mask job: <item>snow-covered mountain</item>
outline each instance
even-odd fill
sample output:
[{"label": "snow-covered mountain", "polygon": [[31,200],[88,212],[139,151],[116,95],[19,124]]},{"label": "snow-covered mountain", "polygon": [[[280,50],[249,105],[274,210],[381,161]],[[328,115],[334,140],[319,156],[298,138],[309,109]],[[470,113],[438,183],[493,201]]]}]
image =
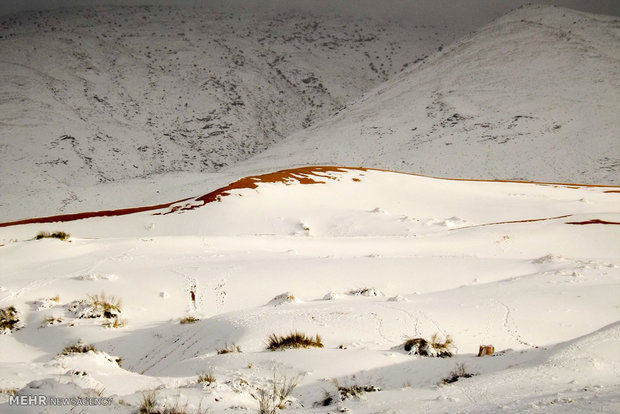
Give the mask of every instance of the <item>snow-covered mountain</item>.
[{"label": "snow-covered mountain", "polygon": [[556,7],[530,6],[512,12],[414,66],[369,93],[333,118],[291,136],[250,161],[246,171],[264,167],[287,167],[292,165],[324,163],[386,168],[444,177],[484,178],[616,184],[620,181],[620,20],[616,17],[593,15]]},{"label": "snow-covered mountain", "polygon": [[560,8],[531,6],[515,11],[455,43],[449,44],[459,30],[438,25],[377,18],[354,19],[305,13],[219,13],[167,7],[74,9],[27,13],[4,18],[0,35],[2,102],[0,116],[0,214],[5,221],[61,213],[158,203],[219,187],[244,176],[304,164],[360,165],[446,177],[516,179],[609,184],[618,183],[620,71],[618,18],[582,13]]},{"label": "snow-covered mountain", "polygon": [[384,19],[358,19],[290,12],[217,12],[211,9],[160,7],[111,8],[71,9],[25,13],[3,18],[0,24],[0,192],[14,198],[0,200],[3,209],[16,200],[30,198],[32,202],[43,193],[49,197],[48,208],[58,211],[81,198],[80,187],[170,172],[212,172],[262,151],[292,132],[308,127],[415,62],[421,60],[455,37],[449,28]]},{"label": "snow-covered mountain", "polygon": [[[270,400],[272,381],[295,380],[299,383],[283,401],[281,413],[386,412],[404,414],[415,412],[527,412],[537,410],[560,413],[617,412],[620,407],[620,337],[618,303],[620,280],[618,187],[585,187],[523,183],[446,180],[369,169],[310,167],[245,178],[208,194],[130,214],[115,211],[0,226],[0,308],[15,307],[22,328],[0,336],[0,411],[6,413],[41,412],[41,407],[9,406],[9,394],[110,398],[111,407],[83,407],[86,412],[134,413],[151,391],[158,413],[176,406],[189,413],[257,412],[261,388]],[[434,333],[454,338],[454,358],[424,357],[408,353],[402,345],[407,338],[430,338]],[[284,335],[296,330],[321,337],[324,348],[271,351],[265,349],[269,334]],[[116,326],[113,318],[104,318],[92,304],[93,295],[121,305]],[[38,232],[62,230],[71,234],[67,241],[33,238]],[[476,357],[482,344],[495,346],[494,356]],[[47,413],[66,412],[69,407],[46,407]],[[78,340],[98,351],[80,352]],[[62,350],[74,344],[78,352]]]}]

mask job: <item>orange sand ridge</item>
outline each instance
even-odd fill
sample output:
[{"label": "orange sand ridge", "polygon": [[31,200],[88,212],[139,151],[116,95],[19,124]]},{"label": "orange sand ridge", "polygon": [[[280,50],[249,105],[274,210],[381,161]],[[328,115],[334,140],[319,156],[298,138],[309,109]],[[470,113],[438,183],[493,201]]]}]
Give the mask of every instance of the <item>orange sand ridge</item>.
[{"label": "orange sand ridge", "polygon": [[[491,180],[429,177],[411,173],[404,173],[390,170],[356,167],[316,166],[305,166],[261,175],[245,177],[205,195],[195,198],[188,198],[168,203],[139,207],[78,213],[26,219],[8,222],[0,223],[0,227],[5,227],[26,224],[64,222],[96,217],[119,216],[148,211],[169,209],[166,211],[161,211],[153,214],[158,215],[191,210],[205,205],[212,202],[219,202],[222,197],[230,195],[232,190],[245,189],[256,189],[259,183],[279,183],[321,184],[326,182],[317,179],[338,179],[328,174],[335,172],[360,171],[380,171],[453,181],[486,182],[498,182],[561,186],[569,188],[595,187],[600,188],[619,188],[617,186],[543,182],[534,182],[511,180]],[[620,190],[608,190],[604,193],[618,193]],[[519,222],[545,220],[549,219],[535,219],[533,220],[523,220]],[[353,178],[354,182],[359,182],[360,178]],[[202,203],[192,205],[192,201]],[[608,224],[617,224],[610,221]]]}]

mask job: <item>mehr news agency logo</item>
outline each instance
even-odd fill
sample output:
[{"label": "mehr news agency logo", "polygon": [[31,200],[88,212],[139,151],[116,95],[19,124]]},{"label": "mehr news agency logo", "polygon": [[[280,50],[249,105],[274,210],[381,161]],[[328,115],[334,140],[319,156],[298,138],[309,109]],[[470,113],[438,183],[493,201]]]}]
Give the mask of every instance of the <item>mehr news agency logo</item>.
[{"label": "mehr news agency logo", "polygon": [[110,397],[62,397],[42,395],[9,395],[9,406],[110,406],[114,400]]}]

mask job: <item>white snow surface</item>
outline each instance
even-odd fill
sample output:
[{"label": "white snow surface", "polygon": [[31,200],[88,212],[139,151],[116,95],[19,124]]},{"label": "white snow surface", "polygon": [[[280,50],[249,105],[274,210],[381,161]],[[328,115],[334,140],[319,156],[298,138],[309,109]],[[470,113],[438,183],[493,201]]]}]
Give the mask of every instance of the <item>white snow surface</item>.
[{"label": "white snow surface", "polygon": [[[163,208],[129,215],[0,227],[0,308],[15,306],[25,327],[0,337],[0,411],[10,413],[41,412],[41,407],[9,406],[10,389],[21,395],[112,397],[112,407],[83,407],[88,412],[136,412],[145,391],[153,389],[160,410],[176,405],[191,413],[208,408],[212,413],[258,412],[257,392],[274,378],[301,376],[280,413],[404,413],[419,412],[555,412],[559,413],[616,412],[620,409],[620,233],[619,188],[527,183],[447,180],[369,169],[315,167],[251,178],[230,186],[204,206],[198,197]],[[120,300],[125,327],[107,328],[102,318],[78,318],[66,309],[75,302],[101,293]],[[410,356],[401,346],[408,337],[430,338],[435,333],[452,336],[457,351],[453,359]],[[284,335],[294,331],[321,336],[324,348],[266,351],[268,335]],[[371,386],[378,390],[339,402],[337,386]],[[100,351],[58,357],[63,348],[80,340]],[[32,239],[39,231],[70,232],[70,240]],[[442,385],[459,363],[474,376]],[[495,355],[477,358],[478,345],[494,345]],[[216,378],[210,385],[196,381],[205,372]],[[235,344],[243,351],[221,354],[217,351]],[[45,407],[46,412],[68,412],[70,407]],[[45,317],[61,318],[61,323],[42,323]],[[180,325],[179,321],[189,315],[199,320]],[[327,395],[335,401],[322,407]]]},{"label": "white snow surface", "polygon": [[[620,189],[619,185],[620,22],[617,18],[536,5],[522,8],[451,44],[465,28],[368,16],[363,20],[295,11],[255,13],[196,13],[196,9],[144,6],[131,8],[70,9],[27,13],[0,18],[0,311],[0,413],[136,413],[147,394],[156,401],[155,412],[258,413],[261,390],[269,395],[273,381],[294,380],[297,384],[274,413],[563,413],[620,413]],[[424,357],[405,352],[404,341],[435,336],[454,340],[453,358]],[[14,396],[109,398],[110,406],[16,406]],[[269,338],[298,332],[322,342],[323,348],[267,350]],[[36,235],[57,230],[71,234],[66,241]],[[62,354],[71,345],[95,347],[93,351]],[[477,358],[480,345],[493,345],[494,355]],[[344,389],[364,391],[345,399]],[[13,306],[20,321],[9,320]]]}]

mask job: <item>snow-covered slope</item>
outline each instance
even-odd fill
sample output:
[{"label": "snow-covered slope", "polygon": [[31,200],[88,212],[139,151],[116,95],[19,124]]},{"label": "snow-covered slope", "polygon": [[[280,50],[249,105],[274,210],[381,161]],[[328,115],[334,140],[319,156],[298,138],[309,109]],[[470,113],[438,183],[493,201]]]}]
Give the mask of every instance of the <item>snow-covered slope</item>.
[{"label": "snow-covered slope", "polygon": [[247,171],[300,164],[330,163],[385,168],[446,177],[516,179],[611,184],[620,182],[620,20],[616,17],[587,14],[555,7],[532,6],[520,9],[490,24],[382,85],[333,118],[296,134],[247,163]]},{"label": "snow-covered slope", "polygon": [[113,7],[25,13],[0,19],[0,158],[0,209],[14,208],[7,215],[20,210],[14,204],[22,198],[37,204],[43,195],[49,214],[64,209],[66,205],[77,204],[86,196],[80,187],[169,172],[211,172],[260,152],[292,132],[307,127],[398,72],[416,60],[424,58],[442,44],[455,38],[450,28],[405,23],[386,19],[354,19],[308,13],[280,12],[233,13],[203,9],[164,7]]},{"label": "snow-covered slope", "polygon": [[[154,390],[158,404],[177,404],[193,414],[200,405],[214,413],[254,411],[259,407],[254,396],[273,379],[304,374],[282,413],[324,413],[337,411],[410,413],[413,406],[424,412],[524,412],[540,409],[546,412],[614,412],[620,408],[620,339],[618,302],[620,282],[620,188],[527,183],[445,180],[370,169],[310,167],[245,178],[208,194],[135,212],[116,211],[0,225],[0,308],[15,306],[25,327],[0,338],[0,390],[16,389],[19,395],[110,396],[117,412],[135,412],[144,390]],[[104,328],[102,318],[78,318],[86,308],[75,301],[100,293],[120,298],[125,328]],[[406,337],[429,337],[435,332],[453,337],[457,350],[455,358],[428,358],[410,355],[401,348]],[[270,334],[284,335],[295,330],[322,337],[323,349],[265,351],[265,342]],[[80,339],[104,352],[56,356],[64,347]],[[439,386],[461,362],[472,377]],[[42,230],[71,232],[69,241],[32,238]],[[376,391],[339,401],[337,386]],[[5,390],[1,412],[38,412],[38,408],[11,407]],[[495,345],[494,357],[475,357],[481,344]],[[208,373],[216,379],[210,384],[197,382],[198,375]],[[235,344],[243,351],[221,354],[217,351]],[[201,320],[179,325],[180,318],[190,316]]]}]

